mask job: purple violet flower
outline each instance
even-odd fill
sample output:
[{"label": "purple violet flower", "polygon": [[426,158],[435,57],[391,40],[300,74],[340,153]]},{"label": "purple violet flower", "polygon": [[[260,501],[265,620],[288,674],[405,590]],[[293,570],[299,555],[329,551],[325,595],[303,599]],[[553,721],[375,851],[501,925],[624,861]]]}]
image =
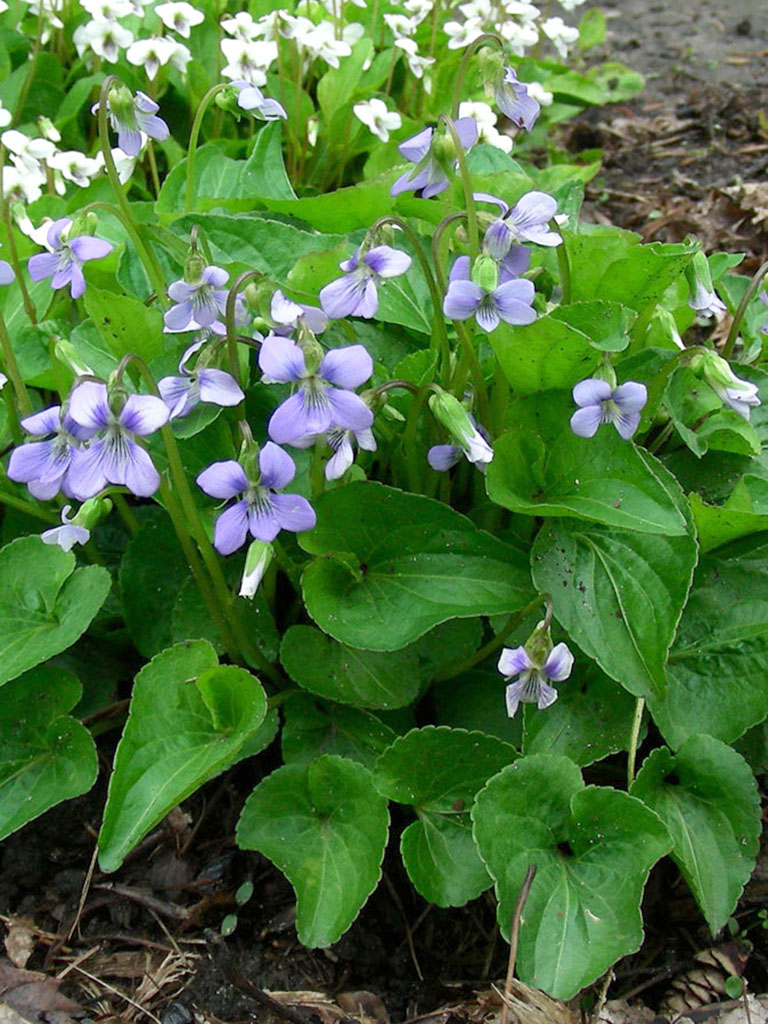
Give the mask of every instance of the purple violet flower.
[{"label": "purple violet flower", "polygon": [[482,426],[478,425],[471,413],[467,413],[467,417],[473,429],[473,433],[466,435],[463,445],[444,444],[432,446],[427,453],[427,460],[431,468],[438,472],[446,472],[455,466],[464,457],[479,470],[485,473],[487,464],[493,460],[494,454],[487,431]]},{"label": "purple violet flower", "polygon": [[93,497],[109,484],[123,486],[137,496],[148,497],[155,493],[160,484],[160,477],[147,452],[134,439],[154,433],[169,420],[169,411],[163,400],[155,396],[130,394],[118,414],[110,406],[107,386],[103,383],[88,381],[77,386],[70,395],[69,410],[72,419],[82,427],[102,435],[90,441],[88,447],[75,451],[69,474],[69,483],[73,496],[81,500]]},{"label": "purple violet flower", "polygon": [[369,379],[373,371],[372,359],[364,347],[359,345],[327,350],[315,372],[308,371],[303,350],[292,340],[271,334],[263,341],[259,354],[259,364],[267,383],[292,383],[300,385],[298,390],[274,411],[267,426],[270,438],[278,444],[293,444],[309,435],[322,434],[333,428],[358,432],[372,427],[373,413],[366,403],[351,391]]},{"label": "purple violet flower", "polygon": [[[372,430],[368,428],[357,431],[333,428],[325,433],[323,438],[333,453],[325,466],[325,478],[329,481],[340,479],[354,462],[355,454],[354,450],[355,444],[360,450],[377,451],[377,445]],[[308,448],[315,444],[322,435],[310,435],[292,443],[294,447],[302,449]]]},{"label": "purple violet flower", "polygon": [[265,97],[258,87],[244,80],[235,80],[230,84],[238,90],[237,103],[240,108],[263,120],[268,121],[287,118],[286,112],[280,103],[273,99]]},{"label": "purple violet flower", "polygon": [[557,204],[555,199],[547,194],[539,191],[531,191],[520,198],[511,209],[505,201],[486,193],[475,193],[474,198],[480,201],[493,203],[499,207],[502,215],[490,225],[485,232],[483,241],[485,249],[495,260],[502,260],[507,256],[513,243],[528,242],[551,247],[561,244],[562,238],[559,233],[550,229],[549,224],[557,212]]},{"label": "purple violet flower", "polygon": [[58,545],[63,551],[68,552],[77,544],[86,544],[90,539],[90,530],[71,521],[69,514],[72,506],[66,504],[61,511],[61,525],[45,531],[39,536],[46,545]]},{"label": "purple violet flower", "polygon": [[520,703],[536,703],[539,710],[543,710],[556,701],[558,695],[556,689],[548,684],[549,681],[560,682],[568,678],[571,672],[574,658],[566,643],[560,643],[552,648],[543,664],[539,667],[535,665],[524,646],[520,646],[514,649],[504,647],[498,662],[498,669],[505,678],[509,679],[515,676],[520,676],[519,682],[509,684],[506,689],[506,699],[507,713],[510,718],[514,716]]},{"label": "purple violet flower", "polygon": [[249,533],[254,539],[270,543],[282,529],[297,532],[312,529],[316,523],[316,515],[308,501],[299,495],[278,493],[292,481],[295,474],[295,466],[290,456],[274,443],[268,441],[260,451],[258,456],[260,475],[257,483],[250,481],[240,463],[230,460],[214,463],[197,476],[197,483],[204,492],[212,497],[225,500],[242,495],[237,502],[221,513],[216,522],[214,533],[214,546],[221,555],[231,554],[245,543]]},{"label": "purple violet flower", "polygon": [[497,106],[506,117],[519,128],[531,131],[540,113],[540,104],[528,94],[528,87],[517,79],[516,71],[508,66],[503,69],[504,74],[497,83],[495,91],[495,101]]},{"label": "purple violet flower", "polygon": [[[399,144],[398,148],[403,157],[417,166],[406,172],[391,186],[390,195],[395,196],[410,191],[421,191],[422,198],[429,199],[443,192],[449,186],[449,178],[445,164],[436,153],[434,148],[435,130],[430,127]],[[472,117],[466,117],[455,120],[454,125],[462,148],[467,151],[476,143],[478,136],[478,126]]]},{"label": "purple violet flower", "polygon": [[31,256],[28,262],[28,271],[33,281],[38,282],[50,277],[52,289],[58,289],[70,284],[70,294],[73,299],[81,297],[85,290],[86,284],[81,265],[88,261],[105,257],[113,250],[111,242],[88,235],[80,235],[73,238],[68,237],[68,232],[72,225],[71,218],[59,218],[49,226],[45,245],[50,252]]},{"label": "purple violet flower", "polygon": [[580,408],[572,415],[570,422],[573,432],[583,438],[592,438],[601,424],[612,423],[621,437],[626,440],[632,437],[638,426],[641,411],[647,402],[647,388],[641,383],[629,381],[613,389],[606,380],[598,378],[589,378],[577,383],[573,389],[573,399]]},{"label": "purple violet flower", "polygon": [[15,276],[12,266],[6,261],[0,259],[0,285],[9,285],[15,280]]},{"label": "purple violet flower", "polygon": [[[206,266],[202,272],[198,281],[191,284],[181,279],[174,282],[168,287],[168,295],[176,303],[164,315],[165,332],[176,333],[206,328],[219,335],[227,334],[224,322],[228,292],[224,287],[230,275],[221,268],[214,266]],[[242,296],[238,295],[235,306],[235,323],[242,324],[247,323],[247,312]]]},{"label": "purple violet flower", "polygon": [[[107,99],[107,112],[111,126],[118,136],[117,145],[127,157],[137,157],[142,147],[142,133],[159,142],[165,141],[170,135],[169,127],[163,119],[157,116],[158,104],[143,92],[137,91],[135,98],[125,86],[110,89]],[[92,113],[98,113],[99,103],[92,106]]]},{"label": "purple violet flower", "polygon": [[61,406],[53,406],[20,420],[22,428],[33,437],[46,437],[53,434],[49,439],[29,442],[16,447],[11,454],[7,471],[8,477],[13,481],[26,484],[31,494],[39,500],[51,500],[60,490],[68,497],[75,497],[69,478],[75,453],[96,432],[77,423],[68,412],[63,411]]},{"label": "purple violet flower", "polygon": [[270,311],[271,319],[276,325],[274,333],[283,336],[287,336],[302,325],[309,329],[315,335],[323,333],[328,325],[328,318],[322,310],[316,307],[294,302],[286,297],[281,290],[277,290],[272,297]]},{"label": "purple violet flower", "polygon": [[201,338],[185,350],[178,365],[180,376],[168,376],[158,381],[158,389],[163,400],[170,410],[170,419],[182,418],[186,416],[201,402],[227,407],[235,406],[244,400],[245,396],[239,385],[232,375],[220,369],[204,366],[194,370],[187,370],[186,362],[207,342],[208,338]]},{"label": "purple violet flower", "polygon": [[535,293],[534,284],[530,280],[514,278],[503,282],[490,292],[470,279],[469,257],[458,257],[451,270],[449,284],[444,298],[443,313],[451,320],[464,321],[474,315],[478,324],[483,330],[490,332],[497,328],[502,320],[510,325],[526,325],[536,321],[537,315],[531,304]]},{"label": "purple violet flower", "polygon": [[720,317],[727,312],[727,307],[719,298],[714,290],[708,289],[702,282],[696,281],[693,293],[689,298],[688,303],[689,307],[695,311],[698,316],[703,318]]},{"label": "purple violet flower", "polygon": [[331,282],[320,291],[319,296],[323,310],[330,319],[341,319],[347,316],[358,316],[369,319],[376,314],[378,307],[377,282],[381,280],[405,274],[412,263],[410,255],[382,244],[363,253],[358,249],[349,260],[344,261],[339,264],[345,275]]}]

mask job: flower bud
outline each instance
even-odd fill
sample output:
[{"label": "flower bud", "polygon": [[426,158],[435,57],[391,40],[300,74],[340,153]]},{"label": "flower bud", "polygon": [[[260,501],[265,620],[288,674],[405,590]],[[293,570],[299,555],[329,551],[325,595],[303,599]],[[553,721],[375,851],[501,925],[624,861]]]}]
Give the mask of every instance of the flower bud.
[{"label": "flower bud", "polygon": [[107,98],[110,112],[118,122],[129,125],[133,125],[135,121],[134,104],[134,100],[130,90],[124,84],[114,85],[109,89]]},{"label": "flower bud", "polygon": [[475,261],[471,271],[471,280],[489,293],[494,292],[498,286],[499,280],[499,272],[497,263],[490,255],[480,255]]},{"label": "flower bud", "polygon": [[709,292],[713,291],[713,287],[709,263],[706,256],[703,251],[698,250],[694,255],[685,272],[692,294],[696,292],[698,286]]},{"label": "flower bud", "polygon": [[605,361],[597,367],[592,376],[594,378],[606,381],[612,389],[615,389],[617,385],[617,380],[615,372],[612,366],[609,362]]},{"label": "flower bud", "polygon": [[196,248],[191,248],[185,260],[184,266],[183,277],[184,282],[192,285],[199,284],[202,278],[203,272],[206,266],[206,261],[202,255],[196,251]]},{"label": "flower bud", "polygon": [[239,89],[231,86],[227,86],[216,94],[214,98],[214,103],[223,110],[235,115],[236,117],[241,118],[245,112],[238,104]]},{"label": "flower bud", "polygon": [[76,525],[81,526],[89,530],[93,530],[98,524],[108,517],[112,509],[112,501],[108,498],[94,497],[86,500],[80,507],[76,514],[71,518],[70,522]]},{"label": "flower bud", "polygon": [[467,455],[468,460],[474,463],[487,464],[493,460],[493,450],[477,429],[466,409],[456,397],[447,392],[441,390],[431,395],[428,401],[429,407],[435,417]]},{"label": "flower bud", "polygon": [[255,595],[260,584],[274,556],[274,551],[272,545],[255,539],[248,547],[239,593],[240,597],[252,599]]},{"label": "flower bud", "polygon": [[306,370],[309,375],[316,373],[324,356],[324,351],[312,332],[307,329],[300,331],[298,336],[297,343],[304,353]]},{"label": "flower bud", "polygon": [[245,301],[248,309],[263,320],[267,324],[271,323],[271,302],[274,291],[274,285],[266,276],[256,280],[251,280],[246,286],[244,291]]},{"label": "flower bud", "polygon": [[549,625],[546,620],[541,620],[536,626],[524,645],[525,649],[529,656],[534,666],[539,669],[543,666],[546,661],[553,646],[551,638],[551,634]]},{"label": "flower bud", "polygon": [[91,211],[87,213],[78,212],[72,218],[70,225],[61,232],[61,240],[65,242],[76,237],[95,234],[98,224],[98,218],[95,212]]}]

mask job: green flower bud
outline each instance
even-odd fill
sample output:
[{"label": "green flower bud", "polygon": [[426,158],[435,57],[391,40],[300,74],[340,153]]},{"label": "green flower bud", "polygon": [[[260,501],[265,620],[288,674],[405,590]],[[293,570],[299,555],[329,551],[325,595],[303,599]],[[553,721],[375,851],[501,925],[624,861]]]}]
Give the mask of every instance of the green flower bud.
[{"label": "green flower bud", "polygon": [[110,498],[103,498],[97,497],[87,499],[80,507],[70,522],[76,525],[81,526],[89,530],[93,529],[101,522],[107,518],[113,508]]},{"label": "green flower bud", "polygon": [[467,459],[473,463],[486,464],[493,460],[493,450],[473,424],[466,409],[456,397],[447,392],[440,390],[429,397],[428,404],[437,421],[445,428],[458,445],[466,454]]},{"label": "green flower bud", "polygon": [[240,597],[252,599],[255,595],[260,584],[274,556],[274,550],[272,545],[255,539],[248,547],[239,593]]},{"label": "green flower bud", "polygon": [[190,249],[184,264],[183,278],[185,283],[193,285],[198,284],[201,280],[203,272],[206,266],[206,261],[203,256],[194,249]]},{"label": "green flower bud", "polygon": [[231,114],[235,115],[238,119],[244,116],[245,112],[237,103],[239,90],[232,86],[228,86],[217,93],[214,98],[214,102],[217,106]]},{"label": "green flower bud", "polygon": [[539,669],[543,666],[548,657],[553,646],[551,638],[551,633],[549,625],[546,620],[541,620],[536,626],[534,630],[524,645],[525,649],[529,656],[534,666]]},{"label": "green flower bud", "polygon": [[245,300],[249,310],[262,319],[267,324],[271,323],[270,311],[271,307],[271,301],[275,288],[274,284],[266,276],[256,280],[249,281],[244,290]]},{"label": "green flower bud", "polygon": [[121,84],[119,85],[113,85],[109,90],[107,99],[108,99],[109,110],[118,122],[133,127],[135,126],[135,120],[134,99],[129,89],[125,86]]},{"label": "green flower bud", "polygon": [[472,282],[478,285],[489,293],[493,292],[498,287],[499,279],[499,274],[498,265],[494,259],[487,255],[480,255],[475,261],[470,274]]},{"label": "green flower bud", "polygon": [[687,267],[685,273],[692,293],[695,293],[699,286],[708,292],[713,292],[713,287],[709,263],[706,256],[703,251],[698,250],[694,255]]},{"label": "green flower bud", "polygon": [[299,332],[297,343],[304,353],[306,370],[308,374],[313,374],[317,372],[324,355],[324,351],[322,347],[318,342],[312,332],[307,329]]}]

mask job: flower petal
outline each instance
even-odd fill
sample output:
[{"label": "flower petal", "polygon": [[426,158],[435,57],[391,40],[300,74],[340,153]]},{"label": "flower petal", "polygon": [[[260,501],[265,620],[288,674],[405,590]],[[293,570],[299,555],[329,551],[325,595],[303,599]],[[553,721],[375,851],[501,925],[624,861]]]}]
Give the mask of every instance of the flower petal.
[{"label": "flower petal", "polygon": [[478,306],[475,312],[476,323],[484,330],[489,333],[496,329],[499,326],[500,320],[499,312],[492,296],[485,296],[483,300]]},{"label": "flower petal", "polygon": [[262,371],[272,382],[295,382],[301,380],[306,373],[304,353],[292,340],[274,335],[268,335],[262,343],[259,352],[259,365]]},{"label": "flower petal", "polygon": [[209,403],[225,407],[237,406],[246,397],[238,383],[230,373],[214,368],[204,368],[198,372],[199,395],[202,402]]},{"label": "flower petal", "polygon": [[606,381],[599,378],[588,378],[576,384],[573,389],[572,393],[574,401],[581,407],[594,405],[603,401],[611,397],[612,391],[610,384]]},{"label": "flower petal", "polygon": [[81,262],[84,262],[105,257],[113,250],[114,246],[108,241],[88,235],[82,235],[69,240],[68,245],[70,249]]},{"label": "flower petal", "polygon": [[300,532],[313,529],[316,524],[316,515],[310,503],[303,497],[293,494],[278,494],[272,496],[272,503],[275,515],[282,529],[292,532]]},{"label": "flower petal", "polygon": [[398,146],[398,150],[406,160],[416,163],[425,157],[429,149],[434,131],[431,127],[427,127],[414,136],[402,142]]},{"label": "flower petal", "polygon": [[296,470],[293,460],[283,449],[273,442],[267,442],[261,449],[259,453],[259,467],[261,476],[260,485],[275,490],[281,490],[293,480]]},{"label": "flower petal", "polygon": [[104,445],[103,439],[91,443],[89,448],[74,451],[67,477],[68,492],[74,497],[82,501],[94,496],[104,489],[108,482],[102,466],[102,457]]},{"label": "flower petal", "polygon": [[347,347],[328,350],[324,356],[318,370],[318,376],[336,386],[345,389],[353,389],[365,383],[371,376],[373,372],[373,360],[363,345],[353,345]]},{"label": "flower petal", "polygon": [[460,321],[466,320],[474,314],[485,297],[485,292],[479,285],[467,280],[456,280],[449,283],[443,302],[443,313],[450,319]]},{"label": "flower petal", "polygon": [[272,542],[280,531],[281,526],[273,506],[274,496],[267,492],[262,497],[258,505],[250,505],[248,513],[248,524],[251,535],[256,539],[266,543]]},{"label": "flower petal", "polygon": [[96,430],[102,430],[108,425],[111,415],[107,398],[107,388],[105,384],[92,381],[86,381],[74,388],[70,395],[68,412],[74,421],[84,427]]},{"label": "flower petal", "polygon": [[457,446],[444,444],[432,446],[427,453],[427,460],[431,468],[438,472],[445,472],[449,470],[461,460],[463,453],[461,448]]},{"label": "flower petal", "polygon": [[571,416],[570,425],[573,433],[583,438],[590,438],[594,436],[602,420],[602,410],[600,405],[588,405],[579,409]]},{"label": "flower petal", "polygon": [[25,431],[31,435],[38,436],[43,436],[56,433],[60,425],[60,414],[61,406],[52,406],[26,417],[20,421],[20,424]]},{"label": "flower petal", "polygon": [[542,668],[543,673],[550,679],[556,682],[560,682],[566,679],[570,676],[574,661],[574,657],[566,643],[561,642],[554,646],[550,652]]},{"label": "flower petal", "polygon": [[524,646],[519,646],[513,649],[509,648],[503,649],[497,664],[498,671],[506,678],[510,678],[532,668],[533,664]]},{"label": "flower petal", "polygon": [[147,451],[135,442],[128,440],[125,446],[125,453],[120,465],[119,474],[122,478],[121,482],[114,479],[114,483],[122,482],[134,495],[141,497],[149,497],[156,492],[160,484],[160,477]]},{"label": "flower petal", "polygon": [[164,322],[165,330],[169,332],[180,332],[188,329],[193,320],[193,308],[191,300],[185,300],[173,306],[164,313]]},{"label": "flower petal", "polygon": [[464,117],[454,120],[454,126],[460,142],[462,146],[465,150],[471,148],[477,141],[479,132],[476,121],[471,117]]},{"label": "flower petal", "polygon": [[538,710],[543,710],[549,707],[557,700],[558,696],[557,690],[549,685],[542,679],[539,684],[537,704]]},{"label": "flower petal", "polygon": [[365,295],[367,281],[365,277],[361,277],[356,274],[350,274],[334,280],[320,290],[319,299],[324,313],[331,319],[341,319],[349,315],[355,315],[358,308]]},{"label": "flower petal", "polygon": [[613,416],[612,421],[619,435],[625,440],[629,440],[633,435],[637,429],[640,418],[640,413],[618,413]]},{"label": "flower petal", "polygon": [[234,460],[224,460],[212,464],[200,473],[195,480],[198,485],[209,496],[220,499],[228,499],[244,492],[249,488],[249,482],[242,466]]},{"label": "flower petal", "polygon": [[143,395],[131,394],[127,399],[119,415],[119,421],[122,427],[139,436],[145,436],[153,433],[168,422],[169,416],[169,409],[162,399],[152,395]]},{"label": "flower petal", "polygon": [[459,256],[454,261],[449,274],[449,282],[460,281],[470,281],[471,260],[469,256]]},{"label": "flower petal", "polygon": [[407,272],[412,262],[410,255],[386,245],[382,245],[370,249],[363,258],[363,262],[380,277],[387,278],[398,276]]},{"label": "flower petal", "polygon": [[304,389],[300,389],[297,393],[284,401],[273,413],[268,424],[268,436],[278,444],[290,444],[306,435],[323,433],[331,426],[333,419],[330,405],[325,397],[320,401],[309,402]]},{"label": "flower petal", "polygon": [[644,384],[633,381],[628,381],[615,389],[612,394],[612,399],[622,414],[638,413],[643,409],[647,401],[647,389]]},{"label": "flower petal", "polygon": [[185,377],[169,376],[158,381],[158,389],[163,401],[169,409],[170,419],[181,418],[187,415],[197,404],[199,400],[199,390],[196,386],[196,382],[193,378]]},{"label": "flower petal", "polygon": [[242,546],[247,539],[249,520],[247,502],[243,500],[238,502],[221,513],[216,521],[214,529],[214,546],[221,555],[229,555]]},{"label": "flower petal", "polygon": [[43,253],[31,256],[28,261],[27,268],[32,281],[39,282],[53,276],[57,271],[59,263],[59,255],[55,253]]},{"label": "flower petal", "polygon": [[349,391],[330,388],[327,392],[327,397],[331,409],[332,425],[357,432],[370,427],[373,421],[373,412],[360,397]]}]

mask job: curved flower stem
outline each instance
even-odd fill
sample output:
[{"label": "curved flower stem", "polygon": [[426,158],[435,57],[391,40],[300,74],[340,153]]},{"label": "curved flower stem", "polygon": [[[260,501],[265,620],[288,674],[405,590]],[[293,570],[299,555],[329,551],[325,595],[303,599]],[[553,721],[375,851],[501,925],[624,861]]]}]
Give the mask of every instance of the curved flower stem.
[{"label": "curved flower stem", "polygon": [[418,427],[418,423],[431,387],[427,385],[419,389],[415,396],[407,417],[406,423],[403,433],[403,447],[406,454],[406,460],[409,488],[416,493],[421,493],[420,453],[416,444],[416,435]]},{"label": "curved flower stem", "polygon": [[[122,204],[116,205],[103,201],[94,201],[84,206],[81,212],[86,213],[91,210],[102,209],[118,219],[131,238],[138,251],[146,272],[155,290],[144,302],[145,306],[159,300],[163,305],[167,304],[165,279],[162,270],[150,248],[144,244],[136,229],[136,224],[131,215],[126,213]],[[51,307],[58,295],[54,294],[51,303]],[[48,317],[50,306],[44,318]],[[158,291],[161,286],[162,290]]]},{"label": "curved flower stem", "polygon": [[747,307],[752,299],[759,289],[768,270],[768,260],[758,268],[742,298],[735,314],[725,343],[722,350],[722,356],[727,359],[731,357]]},{"label": "curved flower stem", "polygon": [[19,260],[10,208],[10,199],[5,199],[2,204],[3,218],[6,230],[10,260],[13,267],[16,281],[19,286],[25,311],[32,325],[37,325],[37,313],[36,308],[30,297],[23,274],[23,268]]},{"label": "curved flower stem", "polygon": [[447,332],[442,313],[443,294],[445,289],[441,291],[431,268],[423,247],[418,237],[411,227],[402,218],[392,215],[385,215],[375,221],[369,230],[370,235],[381,227],[391,224],[401,229],[412,245],[419,261],[432,299],[434,309],[433,336],[437,334],[438,350],[444,360],[449,358],[449,345]]},{"label": "curved flower stem", "polygon": [[32,517],[37,518],[47,523],[59,525],[60,521],[58,515],[45,509],[39,508],[21,498],[0,490],[0,504],[16,509]]},{"label": "curved flower stem", "polygon": [[440,115],[440,119],[448,130],[453,141],[464,192],[469,240],[470,257],[473,264],[479,253],[479,231],[471,178],[468,168],[464,151],[453,120],[446,115]]},{"label": "curved flower stem", "polygon": [[147,155],[149,163],[152,180],[156,198],[160,195],[160,184],[156,160],[153,147],[152,139],[149,139],[147,143]]},{"label": "curved flower stem", "polygon": [[135,536],[140,531],[140,524],[137,518],[125,499],[124,494],[113,492],[110,496],[116,510],[123,521],[131,536]]},{"label": "curved flower stem", "polygon": [[[447,228],[467,219],[464,211],[450,215],[438,224],[432,238],[431,249],[434,269],[439,289],[443,295],[447,289],[447,277],[443,270],[443,237]],[[441,379],[444,385],[448,386],[451,371],[450,346],[447,340],[443,354],[443,362]]]},{"label": "curved flower stem", "polygon": [[464,81],[470,60],[482,45],[496,45],[503,51],[503,42],[500,37],[493,33],[483,33],[466,47],[453,87],[451,108],[456,119],[459,115],[459,108]]},{"label": "curved flower stem", "polygon": [[17,404],[20,410],[25,416],[32,414],[33,406],[21,374],[4,317],[0,313],[0,345],[6,370],[12,385]]},{"label": "curved flower stem", "polygon": [[15,104],[15,112],[10,127],[15,129],[21,118],[24,105],[35,75],[42,42],[45,8],[41,4],[38,14],[36,33],[30,64],[19,96]]},{"label": "curved flower stem", "polygon": [[549,600],[548,595],[539,595],[522,609],[511,614],[501,631],[482,647],[473,654],[457,665],[455,665],[436,677],[435,682],[442,682],[453,678],[467,671],[483,661],[497,650],[502,647],[507,637],[531,614],[544,602]]},{"label": "curved flower stem", "polygon": [[[211,580],[216,604],[228,623],[228,629],[236,640],[234,650],[242,652],[266,675],[274,681],[279,675],[271,664],[251,640],[241,624],[234,605],[234,600],[225,580],[219,561],[208,536],[191,492],[173,431],[167,422],[160,430],[168,458],[169,470],[173,486],[172,499],[179,502],[181,518],[173,523],[178,535],[180,529],[194,540]],[[117,372],[120,376],[130,363],[134,363],[154,395],[159,396],[157,385],[145,362],[138,356],[130,354],[122,359]]]},{"label": "curved flower stem", "polygon": [[645,699],[639,696],[636,700],[635,711],[630,733],[628,748],[627,789],[629,789],[634,781],[636,758],[639,736],[645,704]]},{"label": "curved flower stem", "polygon": [[211,101],[218,93],[228,87],[228,83],[219,83],[209,89],[200,102],[193,121],[189,137],[185,183],[185,194],[184,213],[190,212],[193,206],[197,144],[204,116]]},{"label": "curved flower stem", "polygon": [[153,250],[144,240],[139,224],[135,219],[117,173],[110,146],[107,119],[107,96],[112,84],[120,81],[116,76],[110,75],[105,78],[100,91],[98,115],[99,141],[108,178],[122,215],[121,220],[136,248],[160,302],[165,304],[165,282],[162,271]]},{"label": "curved flower stem", "polygon": [[454,326],[461,344],[461,352],[454,379],[453,392],[459,399],[464,393],[467,370],[471,373],[475,392],[479,420],[483,425],[490,426],[490,404],[487,387],[481,366],[472,339],[463,322],[453,321]]}]

